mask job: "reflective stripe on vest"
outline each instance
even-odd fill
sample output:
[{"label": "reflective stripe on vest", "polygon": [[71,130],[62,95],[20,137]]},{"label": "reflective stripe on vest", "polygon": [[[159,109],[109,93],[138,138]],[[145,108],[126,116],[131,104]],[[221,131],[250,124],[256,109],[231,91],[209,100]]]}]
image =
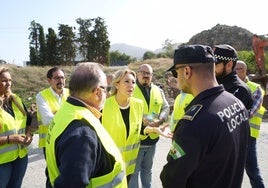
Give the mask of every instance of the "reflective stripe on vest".
[{"label": "reflective stripe on vest", "polygon": [[[1,132],[0,134],[0,138],[2,136],[13,135],[11,134],[15,134],[18,132],[14,129],[10,130],[8,130],[4,132]],[[1,111],[1,113],[2,113],[2,112]]]},{"label": "reflective stripe on vest", "polygon": [[[60,107],[61,104],[59,104],[57,99],[53,94],[51,90],[51,88],[47,88],[43,90],[40,93],[42,97],[46,102],[50,109],[53,114],[55,114],[55,112],[57,112]],[[43,125],[42,122],[41,117],[38,111],[37,112],[37,116],[39,127],[39,131],[38,129],[39,135],[39,146],[40,148],[45,147],[46,140],[46,136],[48,131],[48,126],[50,125]],[[65,89],[64,87],[63,92],[62,102],[66,100],[69,95],[69,91],[66,87]]]},{"label": "reflective stripe on vest", "polygon": [[105,128],[112,138],[119,149],[122,155],[122,157],[126,165],[126,175],[134,173],[135,167],[135,162],[138,154],[140,139],[140,134],[143,115],[143,105],[141,100],[133,97],[130,98],[129,124],[129,134],[127,138],[126,126],[122,117],[119,105],[116,101],[115,96],[110,96],[106,101],[104,107],[102,111],[102,123]]},{"label": "reflective stripe on vest", "polygon": [[18,150],[18,145],[11,144],[13,145],[7,144],[10,146],[6,146],[6,147],[1,149],[0,152],[0,154],[2,154],[13,151]]},{"label": "reflective stripe on vest", "polygon": [[115,161],[113,170],[109,173],[105,175],[98,177],[92,178],[89,180],[90,184],[86,187],[119,187],[126,188],[127,186],[126,178],[124,170],[125,169],[124,164],[122,160],[121,154],[111,138],[98,119],[87,109],[83,107],[75,106],[65,101],[62,106],[54,117],[53,121],[49,127],[46,145],[47,165],[50,179],[52,186],[54,186],[54,182],[56,178],[61,174],[57,165],[55,153],[55,142],[56,140],[73,120],[79,120],[84,119],[89,122],[89,124],[93,127],[97,134],[103,146],[108,153],[114,157]]},{"label": "reflective stripe on vest", "polygon": [[[135,88],[132,96],[142,100],[143,101],[144,109],[144,118],[145,116],[153,114],[158,117],[160,113],[162,105],[163,105],[163,99],[159,87],[153,84],[151,84],[150,98],[150,102],[149,107],[144,96],[143,95],[142,91],[140,89],[136,83]],[[155,139],[158,138],[159,135],[157,134],[151,133],[147,135],[141,135],[141,139],[144,140],[145,140],[149,135],[151,139]]]},{"label": "reflective stripe on vest", "polygon": [[[25,134],[27,116],[21,112],[14,102],[12,102],[12,108],[15,115],[15,118],[4,110],[4,109],[0,108],[0,112],[1,116],[0,117],[1,127],[0,132],[0,136],[6,136],[16,134]],[[21,146],[23,145],[13,144],[5,144],[0,146],[0,155],[1,153],[0,160],[0,164],[2,164],[13,161],[19,157],[21,158],[25,157],[28,152],[27,147]],[[16,100],[16,103],[21,106],[19,107],[23,109],[23,105],[21,100],[17,95],[13,94],[12,93],[13,100]]]},{"label": "reflective stripe on vest", "polygon": [[[123,172],[120,172],[112,181],[112,182],[102,185],[95,185],[99,188],[109,188],[118,186],[122,181],[125,175]],[[94,187],[90,185],[86,187],[90,187],[94,188]]]},{"label": "reflective stripe on vest", "polygon": [[139,143],[134,144],[130,145],[129,145],[125,147],[119,147],[119,149],[121,152],[125,152],[130,151],[136,149],[140,148],[139,147]]},{"label": "reflective stripe on vest", "polygon": [[[262,122],[262,118],[264,113],[265,113],[265,109],[262,105],[254,115],[253,117],[249,119],[250,131],[250,136],[256,138],[260,137],[259,136],[260,126]],[[262,98],[264,95],[264,90],[262,90],[260,86],[260,85],[250,81],[245,82],[250,89],[253,94],[258,88],[258,87],[260,88],[262,92]]]}]

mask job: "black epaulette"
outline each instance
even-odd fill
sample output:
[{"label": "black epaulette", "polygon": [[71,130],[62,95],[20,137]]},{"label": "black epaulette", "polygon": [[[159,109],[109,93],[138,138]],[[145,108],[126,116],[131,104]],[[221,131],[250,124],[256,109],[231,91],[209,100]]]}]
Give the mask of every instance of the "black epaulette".
[{"label": "black epaulette", "polygon": [[199,112],[203,106],[204,105],[198,104],[191,106],[189,110],[187,110],[182,118],[183,119],[187,120],[192,121]]}]

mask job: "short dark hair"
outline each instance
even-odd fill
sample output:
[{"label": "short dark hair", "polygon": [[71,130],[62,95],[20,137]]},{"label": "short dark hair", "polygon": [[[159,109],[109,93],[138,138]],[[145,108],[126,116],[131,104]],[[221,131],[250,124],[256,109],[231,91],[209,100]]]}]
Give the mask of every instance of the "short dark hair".
[{"label": "short dark hair", "polygon": [[214,75],[215,71],[215,67],[214,63],[197,63],[195,64],[191,64],[191,66],[196,73],[201,77],[204,76],[202,77],[206,77],[210,78]]},{"label": "short dark hair", "polygon": [[54,67],[50,69],[49,69],[47,73],[47,78],[52,79],[53,75],[53,73],[60,70],[61,71],[64,73],[64,70],[58,67]]}]

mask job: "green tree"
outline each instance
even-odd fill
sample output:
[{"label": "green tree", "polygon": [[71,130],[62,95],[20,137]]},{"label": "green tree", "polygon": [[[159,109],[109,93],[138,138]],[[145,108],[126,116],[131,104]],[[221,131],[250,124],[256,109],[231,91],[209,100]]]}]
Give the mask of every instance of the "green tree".
[{"label": "green tree", "polygon": [[[246,51],[238,51],[238,55],[239,59],[240,60],[244,61],[247,65],[248,69],[248,73],[256,73],[257,71],[257,65],[255,61],[255,55],[253,51],[252,50],[250,51],[244,50]],[[268,56],[266,52],[265,55],[265,65],[267,71],[268,61]]]},{"label": "green tree", "polygon": [[143,60],[150,59],[155,59],[156,58],[156,54],[155,54],[151,51],[146,51],[143,56]]},{"label": "green tree", "polygon": [[98,62],[105,65],[109,65],[110,61],[109,51],[110,47],[110,42],[108,39],[107,25],[106,27],[105,22],[102,18],[98,17],[94,19],[84,19],[79,18],[75,21],[79,24],[79,31],[77,39],[72,27],[63,24],[59,24],[58,31],[59,29],[58,36],[51,27],[48,29],[48,33],[45,38],[43,27],[38,23],[32,20],[30,27],[29,26],[30,33],[29,37],[30,41],[30,60],[29,65],[35,65],[39,66],[50,65],[71,65],[75,63],[76,54],[79,54],[81,58],[80,59],[84,61],[91,61]]},{"label": "green tree", "polygon": [[43,62],[45,46],[44,41],[44,35],[43,28],[38,22],[37,24],[34,20],[30,23],[30,27],[28,29],[30,30],[30,34],[28,38],[29,38],[30,42],[30,60],[29,64],[32,65],[42,65]]},{"label": "green tree", "polygon": [[46,55],[47,65],[54,66],[59,64],[58,50],[57,45],[57,36],[55,32],[52,28],[48,28],[48,34],[46,36]]},{"label": "green tree", "polygon": [[39,61],[38,65],[45,66],[43,65],[47,65],[46,53],[46,49],[45,38],[44,31],[43,27],[39,24],[38,30],[39,34],[39,47],[40,45],[39,52]]},{"label": "green tree", "polygon": [[92,19],[84,19],[78,18],[76,21],[79,26],[78,31],[79,31],[78,34],[77,40],[78,44],[78,48],[80,56],[83,61],[87,61],[88,53],[89,44],[88,46],[89,41],[90,31],[92,24]]},{"label": "green tree", "polygon": [[30,53],[29,57],[30,61],[26,63],[28,64],[26,65],[38,65],[38,55],[36,54],[37,52],[35,48],[31,46],[30,47]]},{"label": "green tree", "polygon": [[103,18],[98,17],[94,19],[92,19],[93,23],[94,21],[93,28],[90,32],[88,42],[88,47],[87,60],[97,62],[104,65],[108,65],[110,64],[109,53],[110,45],[110,41],[108,40],[108,36],[107,27]]},{"label": "green tree", "polygon": [[166,55],[171,58],[173,57],[174,51],[174,45],[173,41],[167,38],[162,45],[163,50],[165,50]]},{"label": "green tree", "polygon": [[76,55],[75,35],[75,33],[73,32],[73,28],[67,25],[61,24],[59,24],[58,31],[59,29],[58,45],[58,49],[60,60],[60,64],[63,65],[70,65],[74,64],[74,62]]},{"label": "green tree", "polygon": [[165,52],[161,52],[157,54],[156,53],[156,58],[168,58],[169,57]]},{"label": "green tree", "polygon": [[110,54],[110,65],[116,65],[118,66],[127,65],[131,62],[136,61],[136,59],[131,57],[131,56],[126,55],[125,53],[121,53],[117,50],[115,51],[111,51]]},{"label": "green tree", "polygon": [[5,60],[1,59],[0,60],[0,64],[7,64],[7,62]]}]

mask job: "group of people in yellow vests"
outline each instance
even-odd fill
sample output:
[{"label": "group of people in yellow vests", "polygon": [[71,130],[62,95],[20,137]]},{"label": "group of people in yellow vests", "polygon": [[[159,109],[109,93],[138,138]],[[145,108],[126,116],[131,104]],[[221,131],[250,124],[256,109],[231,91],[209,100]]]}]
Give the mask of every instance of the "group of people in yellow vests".
[{"label": "group of people in yellow vests", "polygon": [[[65,88],[65,73],[60,67],[52,67],[47,73],[47,80],[50,86],[39,92],[36,97],[37,113],[39,128],[39,147],[43,149],[44,154],[47,164],[46,174],[47,178],[46,187],[128,187],[133,188],[138,187],[138,174],[140,173],[142,186],[151,188],[152,164],[156,144],[160,135],[171,138],[178,122],[184,114],[184,110],[193,99],[193,95],[181,91],[174,101],[173,110],[169,119],[169,106],[162,89],[152,83],[153,70],[149,64],[142,64],[136,72],[127,68],[115,72],[111,84],[107,84],[106,76],[102,69],[102,66],[96,63],[80,63],[75,68],[70,77],[69,88]],[[1,107],[0,144],[0,187],[20,187],[26,170],[28,161],[27,154],[27,147],[32,141],[33,133],[30,126],[31,118],[25,106],[19,97],[11,92],[11,76],[7,68],[0,67],[0,103]],[[265,111],[260,101],[260,106],[250,118],[251,137],[258,138],[263,115]],[[241,79],[247,84],[252,93],[259,89],[263,98],[264,92],[259,85],[251,81],[239,71],[246,69],[245,62],[237,61],[237,75],[242,75]],[[146,153],[148,149],[152,149],[149,157],[152,162],[144,161],[143,152]],[[143,171],[143,164],[149,164],[149,168]]]},{"label": "group of people in yellow vests", "polygon": [[[135,172],[136,166],[136,161],[138,156],[140,145],[140,140],[153,137],[149,139],[157,139],[159,134],[171,138],[172,134],[164,130],[166,127],[159,126],[168,119],[169,105],[161,92],[159,87],[151,83],[152,77],[152,67],[147,64],[143,64],[138,71],[142,80],[143,78],[150,89],[149,99],[150,101],[149,105],[143,105],[146,100],[141,90],[136,84],[137,79],[136,74],[133,70],[127,69],[118,70],[114,74],[111,86],[103,83],[100,87],[106,94],[105,102],[98,108],[89,102],[85,105],[91,112],[95,112],[91,116],[80,110],[75,116],[69,112],[68,102],[72,103],[72,98],[79,98],[79,102],[87,100],[82,98],[78,91],[73,91],[72,82],[77,87],[77,80],[71,79],[77,79],[75,71],[81,71],[80,68],[90,67],[102,75],[101,69],[97,68],[97,66],[91,63],[81,63],[70,77],[69,90],[64,88],[65,82],[65,78],[63,70],[55,67],[48,71],[47,77],[50,87],[45,89],[37,94],[37,103],[39,126],[39,146],[44,148],[44,152],[47,163],[47,167],[46,171],[47,177],[46,187],[53,186],[63,183],[58,176],[60,177],[59,167],[57,163],[55,147],[57,148],[56,141],[65,130],[67,125],[70,126],[72,121],[71,117],[80,119],[86,119],[95,129],[102,144],[107,143],[106,139],[107,135],[101,138],[102,133],[93,124],[99,124],[97,120],[93,121],[95,115],[102,125],[108,133],[119,150],[124,163],[124,171],[128,185],[131,180],[131,175]],[[83,183],[94,187],[99,184],[106,184],[111,177],[104,181],[101,177],[101,182],[89,180]],[[154,113],[154,118],[150,120],[149,115]],[[65,180],[66,185],[71,186],[70,182]],[[144,69],[150,74],[143,74]],[[136,180],[132,180],[135,187]],[[109,86],[111,91],[106,91]],[[163,109],[163,103],[165,103],[165,107]],[[97,112],[101,110],[101,115]],[[112,145],[108,148],[112,150]],[[89,81],[88,85],[93,84]],[[81,73],[78,76],[83,77]],[[87,70],[92,74],[91,70]],[[71,144],[67,147],[71,148]],[[86,92],[81,92],[85,95]],[[66,126],[57,125],[62,124]],[[45,138],[45,144],[43,139]],[[146,126],[141,125],[146,124]],[[76,151],[71,152],[76,153]]]}]

